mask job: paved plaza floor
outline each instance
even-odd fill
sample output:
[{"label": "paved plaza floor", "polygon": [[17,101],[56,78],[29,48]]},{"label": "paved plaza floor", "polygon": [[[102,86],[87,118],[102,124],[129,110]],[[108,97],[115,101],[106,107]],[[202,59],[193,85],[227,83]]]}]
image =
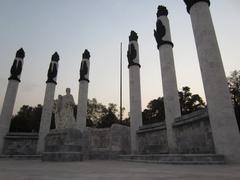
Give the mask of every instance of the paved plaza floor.
[{"label": "paved plaza floor", "polygon": [[22,160],[0,159],[0,180],[129,180],[167,180],[240,180],[240,165],[175,165],[153,164],[141,163],[118,161],[96,161],[70,162],[42,162],[39,160]]}]

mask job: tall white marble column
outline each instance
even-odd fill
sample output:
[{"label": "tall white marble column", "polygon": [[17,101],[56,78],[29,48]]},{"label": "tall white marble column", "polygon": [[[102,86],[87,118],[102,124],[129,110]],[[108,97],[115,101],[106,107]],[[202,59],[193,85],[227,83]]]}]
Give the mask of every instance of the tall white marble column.
[{"label": "tall white marble column", "polygon": [[130,99],[130,125],[131,145],[131,153],[133,154],[138,152],[138,148],[137,137],[136,132],[142,124],[142,116],[141,95],[140,75],[140,71],[139,56],[139,50],[138,41],[137,43],[138,38],[137,33],[133,31],[132,30],[129,39],[128,51],[127,54],[128,60],[129,66],[128,64],[129,72],[129,79]]},{"label": "tall white marble column", "polygon": [[12,66],[10,72],[11,74],[9,78],[8,79],[8,84],[5,96],[3,103],[0,119],[0,155],[3,151],[4,139],[6,135],[9,130],[12,116],[13,111],[17,93],[20,80],[21,72],[22,72],[23,60],[25,56],[25,53],[23,49],[21,47],[16,53],[16,55]]},{"label": "tall white marble column", "polygon": [[87,109],[88,91],[89,75],[90,63],[89,58],[90,60],[90,54],[88,50],[85,50],[83,54],[82,55],[82,60],[80,70],[79,89],[78,99],[77,114],[77,126],[82,132],[86,127]]},{"label": "tall white marble column", "polygon": [[165,119],[167,131],[168,148],[170,153],[175,153],[177,149],[175,136],[173,128],[173,123],[175,118],[181,116],[180,106],[178,93],[176,76],[175,69],[173,53],[173,44],[171,40],[169,21],[167,16],[169,11],[163,5],[158,7],[157,17],[156,30],[154,31],[154,35],[157,42],[157,46],[159,50],[161,68],[162,80],[163,93],[164,99],[165,115]]},{"label": "tall white marble column", "polygon": [[40,127],[39,132],[39,137],[37,147],[37,151],[38,153],[42,153],[44,150],[45,136],[49,133],[53,108],[54,99],[55,89],[57,82],[56,83],[58,68],[59,55],[56,51],[52,56],[48,71],[48,78],[46,82],[47,86],[46,84],[45,96],[44,99],[42,112],[41,117]]},{"label": "tall white marble column", "polygon": [[233,108],[224,70],[220,52],[209,8],[210,4],[210,0],[184,0],[187,6],[187,10],[190,14],[198,55],[202,78],[206,97],[209,114],[210,122],[214,141],[216,153],[225,155],[227,161],[234,162],[240,162],[240,137],[239,133],[236,119]]}]

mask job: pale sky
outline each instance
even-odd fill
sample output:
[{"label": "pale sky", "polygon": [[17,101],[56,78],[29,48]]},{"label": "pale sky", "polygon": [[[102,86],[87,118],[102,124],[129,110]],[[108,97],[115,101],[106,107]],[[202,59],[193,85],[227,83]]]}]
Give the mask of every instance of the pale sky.
[{"label": "pale sky", "polygon": [[[183,0],[68,0],[0,0],[0,110],[2,105],[5,94],[11,67],[17,50],[23,46],[26,55],[14,110],[15,114],[23,104],[34,106],[43,102],[46,84],[48,66],[53,53],[57,51],[60,56],[58,76],[55,98],[60,94],[64,94],[67,87],[71,88],[76,103],[77,101],[79,82],[79,69],[84,49],[88,49],[91,54],[90,61],[91,65],[90,69],[89,98],[95,98],[104,104],[113,103],[119,104],[119,68],[120,42],[123,42],[123,104],[129,112],[129,78],[126,55],[129,35],[131,30],[137,31],[139,38],[141,73],[142,109],[144,109],[150,100],[163,96],[162,89],[160,63],[157,45],[153,35],[153,29],[155,29],[157,6],[162,5],[168,7],[171,32],[174,49],[175,65],[179,90],[184,86],[190,86],[193,93],[197,93],[204,97],[204,93],[190,18],[186,10]],[[227,77],[233,69],[240,70],[240,50],[239,46],[240,38],[240,0],[211,0],[210,8]]]}]

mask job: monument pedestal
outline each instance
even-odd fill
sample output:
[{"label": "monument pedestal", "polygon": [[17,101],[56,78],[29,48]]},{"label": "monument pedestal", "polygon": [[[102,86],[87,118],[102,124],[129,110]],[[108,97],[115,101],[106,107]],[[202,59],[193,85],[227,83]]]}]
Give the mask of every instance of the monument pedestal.
[{"label": "monument pedestal", "polygon": [[45,139],[45,149],[43,153],[42,154],[42,161],[82,161],[83,159],[82,146],[82,136],[83,138],[81,131],[78,129],[68,128],[70,129],[53,130],[49,132]]}]

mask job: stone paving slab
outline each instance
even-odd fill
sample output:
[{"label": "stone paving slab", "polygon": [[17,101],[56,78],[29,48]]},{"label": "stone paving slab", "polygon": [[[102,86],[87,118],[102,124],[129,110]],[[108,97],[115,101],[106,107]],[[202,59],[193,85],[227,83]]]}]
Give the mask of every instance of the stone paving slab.
[{"label": "stone paving slab", "polygon": [[39,160],[22,160],[0,159],[0,180],[240,180],[240,165],[174,165],[152,164],[117,161],[97,161],[67,162],[43,162]]}]

